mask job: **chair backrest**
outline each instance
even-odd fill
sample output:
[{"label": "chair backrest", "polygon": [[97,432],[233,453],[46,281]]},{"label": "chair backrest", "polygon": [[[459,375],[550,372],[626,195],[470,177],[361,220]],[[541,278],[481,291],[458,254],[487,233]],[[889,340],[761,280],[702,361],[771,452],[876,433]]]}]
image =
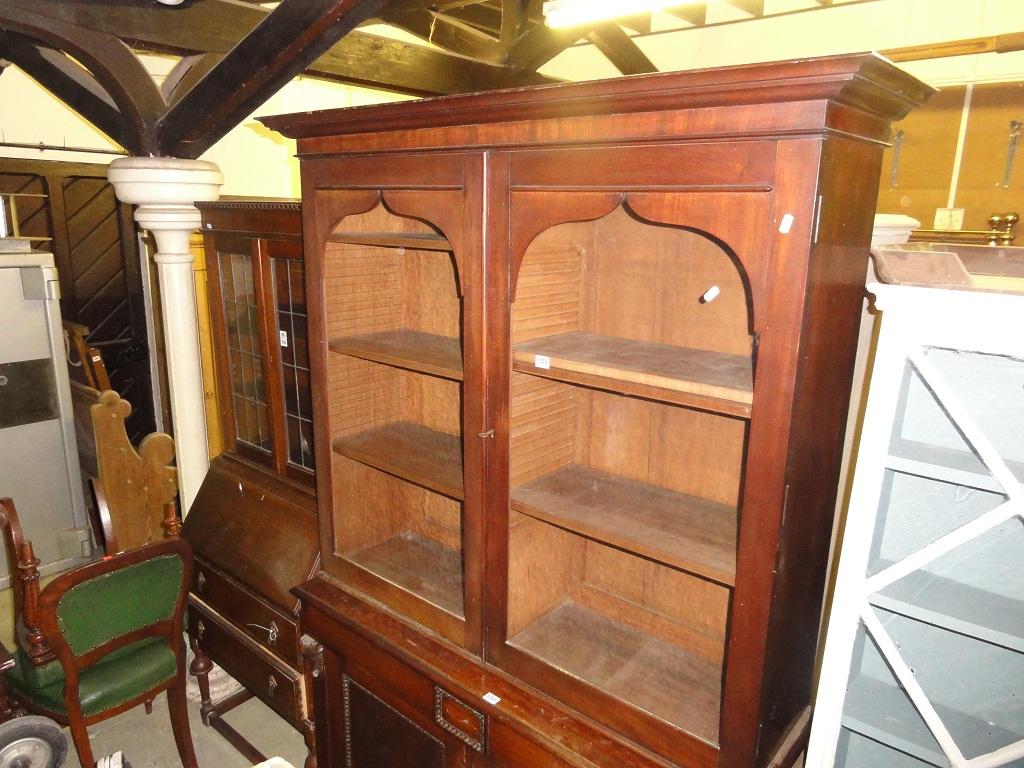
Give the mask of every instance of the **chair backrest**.
[{"label": "chair backrest", "polygon": [[180,655],[182,624],[188,589],[192,577],[193,565],[191,549],[186,541],[176,538],[156,542],[67,572],[59,576],[40,592],[36,614],[37,624],[64,668],[66,679],[77,678],[77,672],[121,648],[144,639],[165,638],[176,655]]},{"label": "chair backrest", "polygon": [[177,492],[177,471],[170,463],[175,455],[174,440],[166,433],[153,433],[144,438],[136,452],[125,431],[125,420],[131,413],[131,405],[112,390],[101,392],[90,408],[95,446],[98,483],[94,487],[104,535],[107,555],[126,551],[160,540],[164,535],[164,507],[174,499]]}]

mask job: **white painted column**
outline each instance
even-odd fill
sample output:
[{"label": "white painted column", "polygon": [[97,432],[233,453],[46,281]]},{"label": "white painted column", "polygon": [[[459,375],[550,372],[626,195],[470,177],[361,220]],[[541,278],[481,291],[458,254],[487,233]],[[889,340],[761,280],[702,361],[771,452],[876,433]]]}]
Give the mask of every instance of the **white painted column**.
[{"label": "white painted column", "polygon": [[195,202],[217,200],[223,177],[217,165],[206,161],[148,157],[125,157],[112,161],[107,176],[121,201],[137,205],[135,218],[141,227],[154,233],[157,249],[154,259],[158,267],[162,314],[182,515],[187,513],[208,470],[209,466],[194,279],[189,242],[191,233],[200,227],[201,218]]}]

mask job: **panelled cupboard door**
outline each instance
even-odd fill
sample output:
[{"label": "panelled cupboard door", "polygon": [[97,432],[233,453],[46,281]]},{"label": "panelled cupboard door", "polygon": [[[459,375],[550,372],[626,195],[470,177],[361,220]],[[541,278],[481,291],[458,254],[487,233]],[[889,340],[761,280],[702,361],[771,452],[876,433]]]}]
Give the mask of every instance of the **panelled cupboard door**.
[{"label": "panelled cupboard door", "polygon": [[[344,656],[326,651],[324,674],[317,681],[327,689],[317,693],[325,705],[340,710],[339,715],[324,725],[329,729],[328,736],[318,747],[327,764],[355,768],[472,768],[485,765],[484,756],[439,723],[440,718],[430,716],[432,709],[429,701],[420,706],[407,695],[397,695],[389,687],[355,665],[346,663]],[[430,686],[428,680],[417,678],[402,681],[414,687]],[[396,667],[402,674],[413,675],[410,670]]]},{"label": "panelled cupboard door", "polygon": [[[320,248],[307,265],[308,294],[311,301],[313,369],[322,379],[314,405],[316,432],[323,567],[333,576],[457,644],[478,651],[480,642],[480,508],[482,407],[480,358],[481,260],[472,221],[480,219],[479,159],[443,155],[411,164],[399,155],[384,162],[358,158],[319,165],[313,182],[319,190],[306,210],[306,228]],[[338,185],[350,177],[361,180],[358,190]]]},{"label": "panelled cupboard door", "polygon": [[501,608],[489,622],[488,652],[492,661],[512,674],[673,761],[691,765],[716,765],[722,695],[737,568],[737,544],[743,505],[744,458],[752,429],[757,341],[765,320],[774,146],[771,142],[511,153],[495,175],[507,172],[509,191],[507,272],[507,315],[495,320],[511,349],[503,376],[493,375],[492,398],[508,411],[507,429],[496,435],[492,466],[507,466],[507,496],[493,504],[492,535],[508,558],[490,599]]}]

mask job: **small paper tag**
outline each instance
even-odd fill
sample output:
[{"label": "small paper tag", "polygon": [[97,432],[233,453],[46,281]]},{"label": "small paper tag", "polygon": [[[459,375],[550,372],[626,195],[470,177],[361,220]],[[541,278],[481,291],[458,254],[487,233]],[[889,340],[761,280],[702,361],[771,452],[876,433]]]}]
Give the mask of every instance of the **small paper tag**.
[{"label": "small paper tag", "polygon": [[286,348],[288,347],[288,335],[286,331],[280,329],[279,334],[280,346]]},{"label": "small paper tag", "polygon": [[550,369],[550,357],[543,355],[535,355],[534,367],[542,369]]},{"label": "small paper tag", "polygon": [[494,693],[488,692],[482,697],[484,701],[492,705],[497,705],[502,699]]}]

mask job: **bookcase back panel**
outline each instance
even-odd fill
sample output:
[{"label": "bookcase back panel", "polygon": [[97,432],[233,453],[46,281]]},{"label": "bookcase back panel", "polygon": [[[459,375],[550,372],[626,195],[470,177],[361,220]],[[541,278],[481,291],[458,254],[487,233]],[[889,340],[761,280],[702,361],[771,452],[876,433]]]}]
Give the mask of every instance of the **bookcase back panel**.
[{"label": "bookcase back panel", "polygon": [[410,422],[452,435],[459,435],[461,430],[461,388],[458,382],[425,376],[398,368],[386,366],[353,357],[336,355],[329,366],[330,404],[332,439],[397,422]]},{"label": "bookcase back panel", "polygon": [[[638,220],[622,207],[596,221],[560,224],[544,231],[531,242],[520,267],[513,310],[513,343],[572,331],[741,355],[751,354],[747,291],[735,260],[709,237],[686,229]],[[717,288],[711,301],[704,298],[713,287]]]},{"label": "bookcase back panel", "polygon": [[331,243],[326,248],[325,273],[326,323],[328,338],[402,329],[407,329],[458,338],[460,326],[460,307],[456,290],[454,264],[449,253]]},{"label": "bookcase back panel", "polygon": [[377,544],[405,531],[412,531],[420,536],[434,540],[451,549],[460,547],[461,527],[461,512],[459,503],[342,456],[335,456],[334,464],[339,490],[344,496],[347,515],[352,517],[350,524],[336,531],[336,548],[339,553],[345,554]]},{"label": "bookcase back panel", "polygon": [[510,518],[508,644],[622,701],[656,715],[677,726],[713,742],[717,737],[720,688],[729,598],[729,589],[514,512]]}]

